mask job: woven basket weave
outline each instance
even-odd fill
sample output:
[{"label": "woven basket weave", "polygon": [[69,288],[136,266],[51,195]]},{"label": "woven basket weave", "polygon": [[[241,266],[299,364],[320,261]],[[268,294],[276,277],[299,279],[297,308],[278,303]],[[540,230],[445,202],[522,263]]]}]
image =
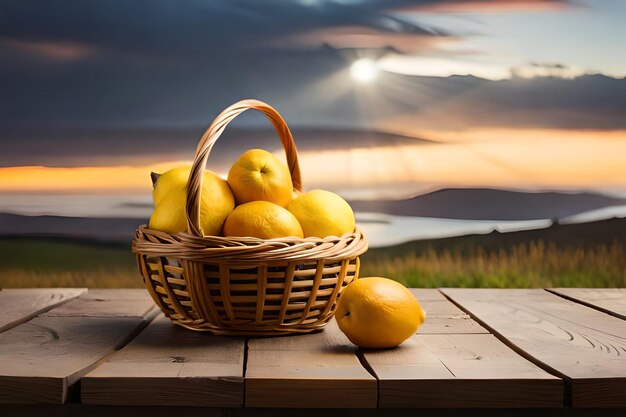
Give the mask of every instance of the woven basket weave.
[{"label": "woven basket weave", "polygon": [[175,323],[189,329],[225,335],[263,335],[305,333],[321,329],[328,323],[334,314],[339,297],[346,286],[359,276],[359,256],[367,250],[366,238],[358,226],[353,232],[339,237],[313,238],[284,238],[264,240],[256,238],[204,236],[199,226],[200,189],[209,153],[229,122],[249,108],[263,112],[272,123],[282,142],[295,190],[301,191],[302,186],[296,148],[290,130],[278,112],[270,106],[257,100],[243,100],[227,108],[212,123],[200,139],[188,181],[186,212],[189,232],[172,234],[150,229],[144,225],[138,228],[132,245],[145,285],[158,307]]}]

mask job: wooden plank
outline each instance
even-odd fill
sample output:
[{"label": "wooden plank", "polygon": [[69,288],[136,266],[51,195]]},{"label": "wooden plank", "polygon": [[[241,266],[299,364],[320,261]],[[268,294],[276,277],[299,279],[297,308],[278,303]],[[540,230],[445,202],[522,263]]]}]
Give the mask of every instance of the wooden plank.
[{"label": "wooden plank", "polygon": [[446,297],[440,293],[437,289],[427,288],[409,288],[410,291],[420,302],[425,301],[448,301]]},{"label": "wooden plank", "polygon": [[154,303],[149,294],[145,289],[116,289],[110,290],[90,290],[72,302],[53,309],[44,315],[48,316],[61,317],[67,316],[72,317],[125,317],[129,316],[140,317],[147,315],[150,310],[154,308]]},{"label": "wooden plank", "polygon": [[446,298],[437,289],[409,289],[419,301],[426,314],[426,320],[418,330],[418,334],[446,334],[461,333],[470,334],[479,333],[488,334],[489,332],[481,326],[468,315],[452,303]]},{"label": "wooden plank", "polygon": [[0,292],[0,332],[7,330],[29,320],[34,317],[54,307],[71,300],[77,297],[86,291],[86,289],[78,288],[30,288],[28,289],[5,289]]},{"label": "wooden plank", "polygon": [[468,316],[469,317],[450,318],[442,317],[444,318],[427,316],[426,320],[418,330],[418,334],[488,334],[489,332],[479,324]]},{"label": "wooden plank", "polygon": [[[527,407],[560,407],[563,403],[563,381],[547,373],[526,360],[502,343],[436,290],[411,290],[420,301],[427,315],[426,321],[414,336],[395,349],[381,350],[365,350],[362,357],[379,379],[379,404],[380,408],[403,407],[433,408],[478,407],[482,408],[495,407],[522,408]],[[443,324],[455,321],[460,324]],[[433,326],[433,321],[441,321]]]},{"label": "wooden plank", "polygon": [[[144,313],[137,313],[137,309],[130,307],[125,315],[120,306],[107,315],[105,311],[100,311],[97,316],[85,316],[85,312],[95,311],[101,308],[95,306],[103,302],[85,296],[67,303],[67,314],[56,315],[49,312],[0,334],[0,403],[65,403],[75,383],[111,352],[125,344],[156,312],[155,307]],[[83,309],[75,309],[69,305],[74,302],[79,303]]]},{"label": "wooden plank", "polygon": [[397,348],[389,350],[365,351],[364,358],[379,380],[379,407],[384,408],[533,408],[561,407],[563,403],[563,382],[527,361],[490,334],[453,334],[449,335],[415,335]]},{"label": "wooden plank", "polygon": [[139,416],[160,417],[311,417],[462,417],[596,417],[624,417],[624,409],[578,409],[560,408],[538,409],[460,409],[456,408],[444,409],[339,409],[319,409],[233,408],[183,407],[134,406],[90,405],[76,403],[61,405],[0,405],[0,415],[10,417],[112,417],[135,417]]},{"label": "wooden plank", "polygon": [[129,344],[83,378],[81,382],[81,401],[86,404],[131,405],[167,405],[223,407],[243,407],[244,384],[243,380],[245,339],[213,336],[207,333],[195,332],[176,326],[168,319],[162,316],[153,321],[142,333]]},{"label": "wooden plank", "polygon": [[556,294],[590,307],[597,309],[606,313],[626,320],[626,288],[555,288],[547,290]]},{"label": "wooden plank", "polygon": [[377,404],[377,381],[361,365],[355,353],[357,348],[350,343],[337,326],[333,319],[322,333],[276,338],[251,339],[248,343],[247,369],[245,379],[246,396],[245,407],[306,408],[375,408]]},{"label": "wooden plank", "polygon": [[536,289],[444,289],[443,292],[509,344],[537,363],[554,373],[563,376],[569,384],[566,404],[575,407],[626,407],[626,322],[593,309],[572,302],[545,291]]}]

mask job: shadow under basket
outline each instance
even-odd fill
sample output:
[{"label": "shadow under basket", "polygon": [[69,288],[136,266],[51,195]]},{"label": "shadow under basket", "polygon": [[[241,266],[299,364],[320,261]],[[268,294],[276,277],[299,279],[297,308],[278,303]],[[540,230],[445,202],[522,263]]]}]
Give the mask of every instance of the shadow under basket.
[{"label": "shadow under basket", "polygon": [[138,228],[132,246],[146,287],[156,304],[174,323],[189,329],[223,335],[269,335],[306,333],[322,329],[333,318],[342,290],[359,276],[359,256],[367,250],[367,239],[358,225],[353,232],[340,236],[297,238],[260,239],[249,237],[204,236],[199,227],[199,216],[201,180],[210,150],[229,122],[245,110],[252,108],[264,112],[274,126],[283,144],[295,191],[302,190],[297,154],[292,135],[282,117],[271,106],[256,100],[243,100],[229,107],[218,116],[200,139],[188,181],[186,213],[189,232],[172,234],[151,229],[144,225]]}]

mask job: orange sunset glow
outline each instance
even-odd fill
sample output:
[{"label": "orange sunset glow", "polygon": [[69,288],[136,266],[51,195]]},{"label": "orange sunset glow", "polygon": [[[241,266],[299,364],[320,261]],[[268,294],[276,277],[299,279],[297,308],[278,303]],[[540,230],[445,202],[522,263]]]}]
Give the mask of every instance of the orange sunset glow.
[{"label": "orange sunset glow", "polygon": [[[373,198],[391,193],[400,196],[414,193],[418,189],[411,184],[430,184],[429,188],[460,187],[491,187],[525,189],[618,187],[626,183],[626,172],[623,168],[623,157],[626,153],[626,133],[622,132],[521,130],[494,129],[463,132],[421,132],[419,136],[435,138],[440,143],[393,146],[380,146],[373,148],[355,148],[347,150],[327,150],[300,152],[300,161],[306,189],[321,187],[342,190],[368,189],[367,196]],[[60,168],[46,167],[14,167],[0,168],[0,192],[64,192],[99,193],[150,192],[149,171],[162,172],[181,164],[190,164],[191,161],[172,161],[152,165]],[[319,171],[318,166],[333,166],[333,171]],[[284,158],[280,149],[274,149],[277,156]]]}]

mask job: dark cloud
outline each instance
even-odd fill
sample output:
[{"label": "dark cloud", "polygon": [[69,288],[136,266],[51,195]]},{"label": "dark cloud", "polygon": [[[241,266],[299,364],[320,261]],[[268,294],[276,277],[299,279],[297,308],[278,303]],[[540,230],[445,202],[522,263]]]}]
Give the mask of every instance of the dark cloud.
[{"label": "dark cloud", "polygon": [[[468,77],[432,78],[384,74],[372,87],[355,86],[346,69],[359,52],[371,53],[366,43],[353,45],[343,36],[347,27],[378,38],[372,45],[382,51],[402,52],[412,48],[429,48],[433,42],[453,34],[403,20],[396,10],[410,6],[440,4],[435,0],[413,1],[335,1],[299,2],[243,0],[178,2],[170,1],[39,1],[19,0],[0,3],[0,139],[13,141],[28,137],[26,128],[49,129],[52,133],[67,128],[181,128],[201,129],[226,105],[244,97],[256,97],[273,103],[293,125],[371,127],[394,117],[415,128],[460,128],[480,126],[625,129],[626,81],[597,75],[572,79],[544,78],[491,81]],[[536,63],[531,65],[560,71],[559,63]],[[241,124],[257,123],[260,118],[246,117]],[[322,45],[326,35],[330,45]]]},{"label": "dark cloud", "polygon": [[406,1],[318,2],[289,2],[273,0],[197,1],[177,2],[164,0],[111,2],[107,0],[39,1],[20,0],[0,2],[0,87],[3,93],[0,99],[0,123],[5,128],[37,125],[41,126],[182,125],[203,123],[208,114],[216,114],[225,104],[244,97],[259,97],[274,102],[345,67],[355,56],[330,46],[296,43],[297,35],[317,30],[345,27],[368,28],[379,35],[399,33],[417,37],[437,36],[432,31],[388,13],[389,8],[410,3]]},{"label": "dark cloud", "polygon": [[[460,129],[482,127],[585,129],[609,130],[626,128],[626,79],[617,79],[602,75],[587,75],[572,79],[566,79],[554,77],[514,78],[508,80],[492,81],[469,76],[457,76],[446,78],[409,77],[390,74],[386,82],[388,86],[386,99],[394,105],[380,107],[383,111],[380,117],[393,117],[400,114],[416,128],[449,129]],[[398,101],[394,92],[399,89],[393,85],[400,85],[404,90],[416,93],[412,101]]]},{"label": "dark cloud", "polygon": [[[103,0],[90,1],[72,0],[50,2],[25,0],[21,1],[4,2],[1,7],[0,37],[34,40],[79,41],[107,49],[163,56],[175,56],[187,55],[199,59],[209,59],[216,50],[227,50],[233,47],[243,50],[256,48],[263,40],[280,39],[305,30],[351,25],[369,27],[386,32],[396,32],[426,35],[433,34],[432,29],[422,27],[393,15],[388,12],[391,8],[416,2],[398,0],[342,2],[329,1],[307,2],[272,0],[191,1],[181,2],[166,0],[146,0],[115,2]],[[435,1],[424,0],[417,2],[427,4]]]}]

